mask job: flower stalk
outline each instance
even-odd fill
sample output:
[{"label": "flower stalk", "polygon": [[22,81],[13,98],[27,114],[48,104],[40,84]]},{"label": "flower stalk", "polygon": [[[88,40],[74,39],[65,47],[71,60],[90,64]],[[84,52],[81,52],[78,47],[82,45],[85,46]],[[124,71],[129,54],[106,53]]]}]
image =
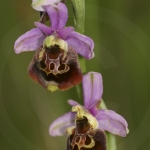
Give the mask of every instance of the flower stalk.
[{"label": "flower stalk", "polygon": [[85,0],[71,0],[72,2],[74,13],[74,19],[75,27],[76,31],[82,34],[84,33],[84,29],[85,15]]},{"label": "flower stalk", "polygon": [[[85,18],[85,0],[71,0],[72,2],[74,13],[74,20],[75,30],[80,33],[83,34],[84,34]],[[79,56],[79,59],[82,71],[84,74],[86,71],[86,63],[85,59]]]}]

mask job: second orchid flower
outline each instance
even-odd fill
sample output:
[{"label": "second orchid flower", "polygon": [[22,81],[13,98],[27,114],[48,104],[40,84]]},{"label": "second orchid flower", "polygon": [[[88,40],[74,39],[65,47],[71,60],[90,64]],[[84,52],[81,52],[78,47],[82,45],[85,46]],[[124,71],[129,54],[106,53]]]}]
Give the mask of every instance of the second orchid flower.
[{"label": "second orchid flower", "polygon": [[124,137],[128,134],[129,130],[128,129],[128,125],[126,121],[123,117],[111,110],[99,109],[100,107],[101,100],[103,91],[103,87],[102,78],[100,74],[95,72],[90,72],[83,77],[83,81],[82,82],[83,86],[84,102],[84,106],[80,105],[80,104],[73,100],[69,100],[68,102],[72,107],[72,112],[70,112],[60,117],[54,121],[51,125],[49,129],[50,133],[50,135],[55,136],[60,136],[65,134],[65,130],[68,133],[69,137],[68,136],[67,150],[80,150],[82,147],[86,149],[92,148],[92,150],[98,150],[96,149],[106,150],[106,140],[104,131],[108,131],[114,134]]}]

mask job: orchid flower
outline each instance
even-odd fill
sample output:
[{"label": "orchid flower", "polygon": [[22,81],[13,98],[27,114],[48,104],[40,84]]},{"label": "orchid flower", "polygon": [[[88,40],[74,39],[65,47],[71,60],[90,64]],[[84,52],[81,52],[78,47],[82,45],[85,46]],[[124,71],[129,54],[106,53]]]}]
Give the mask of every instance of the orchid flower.
[{"label": "orchid flower", "polygon": [[35,22],[35,26],[38,28],[34,28],[24,34],[17,39],[14,46],[15,51],[17,54],[22,52],[29,51],[35,51],[34,57],[29,66],[28,70],[29,74],[32,79],[40,84],[44,87],[51,91],[60,90],[66,90],[80,83],[82,79],[82,74],[78,60],[78,56],[77,53],[81,55],[87,59],[90,59],[94,57],[94,51],[93,53],[94,44],[93,40],[88,37],[74,31],[74,27],[65,27],[68,17],[68,12],[66,6],[62,3],[58,3],[58,5],[49,5],[43,6],[43,8],[49,17],[51,24],[50,28],[44,24],[40,22]]},{"label": "orchid flower", "polygon": [[102,150],[106,150],[106,142],[105,135],[104,131],[109,131],[110,133],[118,135],[124,137],[128,134],[129,130],[128,129],[128,125],[125,119],[114,111],[110,110],[99,109],[100,107],[101,100],[103,91],[103,87],[102,78],[101,74],[95,72],[91,72],[85,75],[84,76],[82,82],[83,88],[84,102],[84,106],[80,105],[80,104],[73,100],[68,100],[68,102],[72,107],[72,111],[67,113],[64,115],[56,119],[50,126],[49,131],[50,135],[55,136],[60,136],[65,134],[66,133],[69,135],[67,145],[67,150],[77,150],[83,147],[88,149],[89,148],[93,148],[93,150],[97,150],[98,148]]}]

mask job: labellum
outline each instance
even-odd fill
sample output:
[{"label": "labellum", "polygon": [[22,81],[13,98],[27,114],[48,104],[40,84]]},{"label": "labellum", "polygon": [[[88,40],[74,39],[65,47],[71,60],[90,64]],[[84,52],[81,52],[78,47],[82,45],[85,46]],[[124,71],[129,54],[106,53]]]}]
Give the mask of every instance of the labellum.
[{"label": "labellum", "polygon": [[38,51],[37,49],[34,56],[29,66],[28,71],[31,78],[35,81],[39,83],[44,87],[53,92],[57,90],[57,89],[62,90],[66,90],[80,83],[82,79],[82,72],[81,72],[78,60],[78,56],[75,50],[68,46],[68,44],[63,40],[54,35],[49,35],[51,36],[47,36],[43,43],[43,46],[39,47]]},{"label": "labellum", "polygon": [[106,139],[104,131],[103,131],[99,129],[92,129],[91,125],[89,123],[87,118],[85,117],[81,118],[83,119],[76,118],[76,128],[68,128],[66,131],[69,135],[67,142],[67,146],[66,150],[106,150]]}]

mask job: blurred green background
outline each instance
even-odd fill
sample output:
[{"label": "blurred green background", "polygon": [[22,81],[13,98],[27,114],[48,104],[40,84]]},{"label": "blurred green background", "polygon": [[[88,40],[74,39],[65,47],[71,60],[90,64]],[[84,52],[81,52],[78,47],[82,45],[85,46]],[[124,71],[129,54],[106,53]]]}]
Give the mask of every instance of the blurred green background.
[{"label": "blurred green background", "polygon": [[[86,0],[86,11],[85,34],[93,38],[95,45],[95,58],[87,62],[87,72],[92,71],[100,72],[103,76],[104,90],[103,98],[107,104],[108,108],[114,110],[123,116],[128,121],[130,132],[127,137],[123,138],[117,136],[117,144],[118,150],[133,150],[150,149],[150,78],[150,1],[132,0],[118,0],[114,1],[110,0]],[[54,119],[67,112],[72,108],[67,103],[67,99],[74,99],[83,104],[82,95],[78,97],[75,87],[68,91],[62,92],[59,91],[52,93],[48,91],[30,79],[27,73],[27,69],[34,53],[34,52],[21,53],[20,55],[15,54],[13,48],[15,40],[24,33],[34,27],[33,22],[38,20],[39,16],[37,12],[31,8],[31,0],[22,1],[18,0],[7,0],[1,1],[0,10],[0,18],[1,22],[0,35],[0,150],[65,150],[66,137],[51,137],[48,132],[49,125],[51,124]],[[70,0],[67,0],[67,5],[69,9],[69,19],[67,25],[73,25],[73,14]]]}]

